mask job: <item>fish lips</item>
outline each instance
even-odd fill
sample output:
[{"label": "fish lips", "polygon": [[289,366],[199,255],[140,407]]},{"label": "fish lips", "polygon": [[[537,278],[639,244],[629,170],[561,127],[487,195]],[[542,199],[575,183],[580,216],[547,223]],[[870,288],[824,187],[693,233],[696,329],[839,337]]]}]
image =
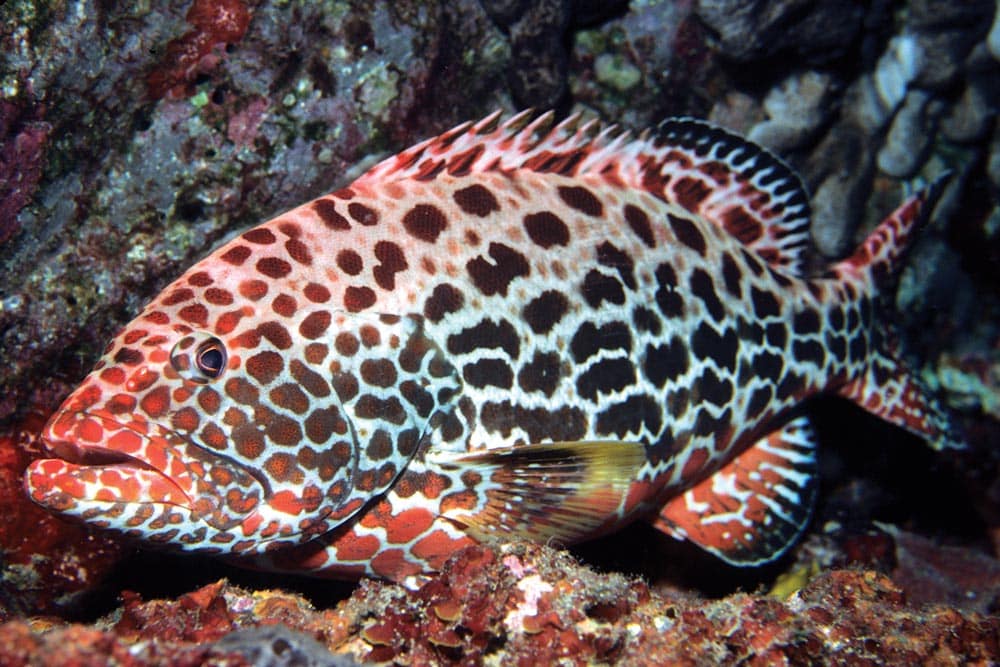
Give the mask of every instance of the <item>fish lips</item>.
[{"label": "fish lips", "polygon": [[[259,481],[231,461],[212,455],[206,448],[185,439],[158,423],[139,420],[131,415],[117,415],[101,410],[73,410],[63,409],[53,417],[42,432],[43,445],[52,457],[33,461],[25,472],[25,488],[34,502],[54,511],[78,516],[129,532],[135,528],[147,534],[139,525],[157,513],[161,523],[207,524],[217,531],[230,531],[253,512],[264,491]],[[232,495],[225,497],[227,489],[217,483],[219,478],[238,483],[243,502],[234,504]],[[137,512],[136,506],[148,506],[146,512]]]}]

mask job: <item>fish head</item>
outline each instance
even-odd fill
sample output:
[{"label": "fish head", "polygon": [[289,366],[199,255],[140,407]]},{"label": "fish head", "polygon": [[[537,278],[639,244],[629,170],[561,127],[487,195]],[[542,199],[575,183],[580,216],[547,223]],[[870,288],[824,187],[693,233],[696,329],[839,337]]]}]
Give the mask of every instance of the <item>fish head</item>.
[{"label": "fish head", "polygon": [[113,339],[92,372],[64,402],[45,427],[41,437],[49,457],[32,462],[24,479],[29,496],[42,506],[133,537],[191,551],[234,553],[261,551],[276,545],[304,542],[343,523],[395,481],[432,427],[441,403],[453,395],[454,372],[422,333],[419,319],[333,308],[329,289],[302,279],[270,282],[249,280],[210,257],[171,285]]}]

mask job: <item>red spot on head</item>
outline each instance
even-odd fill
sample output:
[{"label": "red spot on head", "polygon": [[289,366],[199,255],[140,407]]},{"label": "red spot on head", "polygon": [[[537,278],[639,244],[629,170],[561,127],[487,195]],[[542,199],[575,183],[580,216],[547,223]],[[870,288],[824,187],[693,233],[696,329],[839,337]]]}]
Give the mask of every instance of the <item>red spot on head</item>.
[{"label": "red spot on head", "polygon": [[197,326],[203,327],[207,326],[208,310],[204,305],[197,303],[186,306],[177,313],[182,319]]},{"label": "red spot on head", "polygon": [[303,265],[308,266],[312,264],[312,256],[305,244],[295,238],[291,238],[286,241],[285,246],[286,250],[291,258],[296,262]]},{"label": "red spot on head", "polygon": [[145,413],[150,417],[157,418],[164,416],[167,412],[170,405],[169,387],[163,385],[155,388],[148,392],[140,401],[140,406]]},{"label": "red spot on head", "polygon": [[264,297],[268,291],[268,284],[264,281],[256,279],[242,281],[239,286],[239,291],[242,296],[251,300],[256,301]]},{"label": "red spot on head", "polygon": [[294,297],[283,293],[278,295],[272,302],[271,306],[275,313],[284,317],[292,317],[295,313],[297,309],[297,303]]},{"label": "red spot on head", "polygon": [[268,228],[258,227],[247,232],[242,235],[242,238],[249,242],[261,245],[267,245],[275,243],[276,239],[275,235]]},{"label": "red spot on head", "polygon": [[193,286],[198,287],[205,287],[212,284],[214,281],[208,273],[204,271],[200,271],[193,274],[188,277],[188,283]]},{"label": "red spot on head", "polygon": [[328,199],[317,199],[312,205],[314,211],[326,227],[335,230],[347,230],[351,228],[351,224],[343,215],[338,212],[335,204]]},{"label": "red spot on head", "polygon": [[252,253],[251,249],[246,246],[239,245],[231,248],[221,255],[220,259],[223,261],[235,266],[240,266],[249,258]]},{"label": "red spot on head", "polygon": [[298,224],[290,222],[284,222],[279,224],[279,230],[290,238],[298,238],[301,234],[301,228]]},{"label": "red spot on head", "polygon": [[111,367],[103,370],[99,376],[101,380],[110,384],[121,384],[125,381],[126,377],[124,370],[119,367]]},{"label": "red spot on head", "polygon": [[304,289],[304,293],[307,299],[316,303],[326,303],[331,297],[330,291],[322,285],[315,283],[309,283]]},{"label": "red spot on head", "polygon": [[376,296],[373,290],[365,286],[350,286],[345,289],[344,296],[344,305],[347,310],[351,312],[358,312],[370,307],[376,303]]},{"label": "red spot on head", "polygon": [[299,330],[302,336],[311,340],[317,339],[325,333],[331,322],[331,316],[329,312],[325,311],[316,311],[307,316],[300,325]]},{"label": "red spot on head", "polygon": [[271,278],[281,278],[291,273],[292,268],[289,262],[276,257],[263,257],[256,264],[257,271],[262,274]]},{"label": "red spot on head", "polygon": [[128,345],[134,344],[148,335],[148,331],[141,329],[134,329],[127,332],[123,338],[123,342]]},{"label": "red spot on head", "polygon": [[194,298],[194,292],[189,288],[178,288],[169,293],[162,301],[163,305],[172,306],[190,300]]},{"label": "red spot on head", "polygon": [[155,324],[161,325],[165,325],[170,322],[170,318],[166,313],[159,311],[154,311],[144,316],[144,320],[145,319]]},{"label": "red spot on head", "polygon": [[214,305],[229,305],[233,303],[234,299],[232,295],[229,291],[216,288],[210,288],[205,291],[204,296],[205,300]]},{"label": "red spot on head", "polygon": [[235,310],[224,313],[217,319],[215,327],[216,332],[223,335],[232,332],[244,315],[242,310]]}]

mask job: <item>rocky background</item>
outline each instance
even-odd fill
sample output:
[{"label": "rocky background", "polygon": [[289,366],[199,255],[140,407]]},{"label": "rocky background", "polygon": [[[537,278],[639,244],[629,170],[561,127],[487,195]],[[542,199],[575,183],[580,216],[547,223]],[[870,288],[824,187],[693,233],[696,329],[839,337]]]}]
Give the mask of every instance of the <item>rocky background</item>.
[{"label": "rocky background", "polygon": [[[588,661],[791,664],[1000,660],[1000,216],[1000,126],[1000,29],[998,4],[976,0],[741,0],[490,0],[431,1],[155,0],[140,3],[7,0],[0,10],[0,608],[0,662],[102,660],[139,664],[304,660],[306,664],[352,664],[353,660],[427,662]],[[762,571],[733,571],[642,526],[573,552],[605,576],[559,552],[523,545],[465,552],[417,592],[378,582],[346,586],[248,574],[213,561],[149,553],[48,516],[22,499],[19,474],[37,450],[36,435],[46,416],[94,363],[105,343],[145,302],[197,258],[236,231],[347,182],[371,161],[466,119],[530,106],[583,112],[637,131],[678,113],[710,119],[769,147],[798,169],[813,196],[815,264],[843,255],[914,187],[948,170],[953,181],[901,279],[897,323],[915,368],[947,397],[969,436],[970,452],[936,457],[917,440],[832,400],[814,406],[823,445],[823,494],[811,532],[792,554]]]}]

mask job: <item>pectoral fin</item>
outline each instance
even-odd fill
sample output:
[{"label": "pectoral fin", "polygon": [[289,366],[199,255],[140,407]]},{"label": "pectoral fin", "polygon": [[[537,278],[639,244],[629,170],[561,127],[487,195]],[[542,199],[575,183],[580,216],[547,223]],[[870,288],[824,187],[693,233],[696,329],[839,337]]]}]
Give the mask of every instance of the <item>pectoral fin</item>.
[{"label": "pectoral fin", "polygon": [[493,449],[467,454],[437,454],[427,457],[428,464],[447,470],[468,470],[477,472],[484,480],[485,495],[475,508],[449,510],[444,516],[462,525],[472,536],[481,541],[520,538],[542,543],[553,542],[568,544],[591,537],[625,520],[629,509],[637,504],[630,492],[642,466],[646,463],[645,447],[639,443],[601,441],[551,443]]}]

